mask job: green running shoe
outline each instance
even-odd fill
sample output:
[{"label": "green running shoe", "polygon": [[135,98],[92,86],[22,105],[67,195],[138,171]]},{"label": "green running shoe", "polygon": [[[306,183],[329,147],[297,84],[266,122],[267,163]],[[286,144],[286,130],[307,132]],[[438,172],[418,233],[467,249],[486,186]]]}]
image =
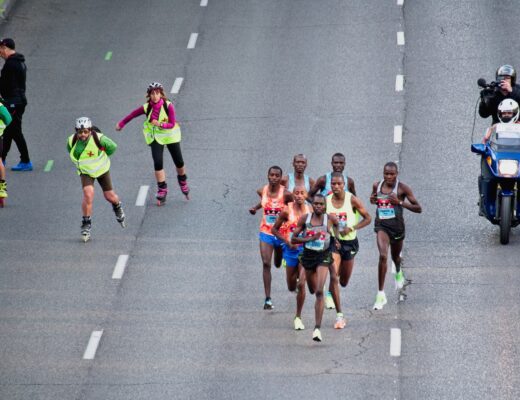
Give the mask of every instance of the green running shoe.
[{"label": "green running shoe", "polygon": [[380,293],[378,293],[376,297],[376,300],[373,307],[374,310],[380,310],[387,304],[387,300],[386,296],[384,292]]},{"label": "green running shoe", "polygon": [[327,292],[325,298],[325,308],[328,309],[335,309],[335,306],[333,298],[331,292]]},{"label": "green running shoe", "polygon": [[0,182],[0,198],[6,198],[8,197],[7,192],[7,185],[5,181],[4,182]]},{"label": "green running shoe", "polygon": [[401,290],[404,286],[405,282],[404,274],[402,268],[399,272],[394,275],[395,282],[395,286],[397,291]]},{"label": "green running shoe", "polygon": [[295,317],[294,320],[294,330],[304,330],[305,328],[305,327],[300,317]]}]

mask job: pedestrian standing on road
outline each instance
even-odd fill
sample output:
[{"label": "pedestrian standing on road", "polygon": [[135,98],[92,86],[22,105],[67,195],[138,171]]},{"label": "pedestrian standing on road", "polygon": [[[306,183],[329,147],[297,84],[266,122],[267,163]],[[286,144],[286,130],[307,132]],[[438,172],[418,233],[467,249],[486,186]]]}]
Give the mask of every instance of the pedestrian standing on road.
[{"label": "pedestrian standing on road", "polygon": [[[5,105],[0,102],[0,154],[2,153],[3,143],[2,137],[6,127],[11,123],[12,119],[10,114]],[[8,197],[7,193],[7,189],[5,169],[3,162],[0,162],[0,197],[1,205],[3,205],[3,199]]]},{"label": "pedestrian standing on road", "polygon": [[379,289],[374,306],[374,310],[381,310],[387,302],[384,286],[387,269],[388,250],[390,246],[391,257],[396,267],[395,284],[398,291],[404,288],[405,280],[401,264],[401,256],[405,235],[405,228],[403,210],[407,209],[415,213],[421,213],[422,209],[409,186],[397,180],[398,172],[398,165],[393,162],[387,162],[384,167],[383,180],[373,184],[370,200],[371,204],[377,205],[374,231],[375,230],[377,237],[377,245],[379,253],[378,274],[378,281]]},{"label": "pedestrian standing on road", "polygon": [[81,229],[81,233],[84,241],[89,240],[91,228],[91,219],[94,195],[94,181],[97,180],[103,190],[103,194],[106,200],[111,203],[117,220],[125,228],[125,215],[120,201],[118,196],[113,189],[110,174],[110,161],[109,157],[114,153],[117,147],[116,143],[100,132],[97,128],[93,127],[90,119],[86,117],[81,117],[76,120],[76,133],[69,137],[67,143],[67,147],[71,160],[76,167],[77,171],[80,176],[83,189],[83,197],[82,206],[83,216]]},{"label": "pedestrian standing on road", "polygon": [[312,337],[314,341],[322,342],[322,336],[320,331],[324,308],[324,287],[330,266],[333,262],[331,252],[333,246],[339,249],[339,244],[336,239],[338,236],[338,221],[336,217],[326,213],[326,200],[324,196],[320,194],[316,194],[312,200],[313,213],[304,214],[300,217],[294,230],[291,241],[294,244],[304,244],[304,248],[300,258],[300,262],[305,270],[307,283],[310,293],[316,295],[315,308],[315,327]]},{"label": "pedestrian standing on road", "polygon": [[3,145],[2,158],[4,165],[13,140],[14,140],[20,153],[20,162],[10,169],[14,171],[32,171],[33,166],[29,156],[28,149],[25,139],[22,132],[22,119],[27,103],[26,94],[26,71],[25,58],[22,54],[15,52],[15,43],[13,39],[9,38],[5,38],[0,41],[0,55],[5,61],[4,65],[0,73],[0,94],[12,117],[12,123],[5,129],[3,137]]},{"label": "pedestrian standing on road", "polygon": [[163,165],[163,155],[164,147],[166,146],[171,155],[177,171],[177,177],[178,183],[183,194],[189,199],[189,189],[184,162],[180,146],[181,138],[181,131],[179,125],[176,121],[173,103],[166,96],[162,84],[154,82],[148,85],[147,94],[147,102],[133,111],[116,125],[116,130],[119,131],[123,129],[125,125],[133,119],[141,115],[146,115],[143,130],[146,144],[150,146],[154,165],[155,173],[158,189],[156,197],[158,201],[158,206],[164,204],[168,191],[166,176]]}]

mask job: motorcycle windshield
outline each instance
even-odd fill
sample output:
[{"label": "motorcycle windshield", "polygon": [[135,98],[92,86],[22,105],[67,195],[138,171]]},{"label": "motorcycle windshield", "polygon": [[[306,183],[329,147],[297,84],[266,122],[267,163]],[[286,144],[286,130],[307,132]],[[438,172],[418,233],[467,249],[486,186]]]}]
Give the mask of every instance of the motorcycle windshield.
[{"label": "motorcycle windshield", "polygon": [[496,152],[516,152],[520,153],[520,124],[505,124],[501,123],[496,125],[493,129],[490,141],[490,145],[492,149]]}]

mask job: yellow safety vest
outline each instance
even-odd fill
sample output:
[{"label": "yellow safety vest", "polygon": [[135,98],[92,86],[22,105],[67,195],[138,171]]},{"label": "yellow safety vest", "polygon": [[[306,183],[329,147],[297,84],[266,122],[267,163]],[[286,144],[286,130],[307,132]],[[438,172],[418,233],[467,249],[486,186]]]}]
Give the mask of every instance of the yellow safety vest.
[{"label": "yellow safety vest", "polygon": [[[164,129],[150,123],[152,112],[150,112],[145,121],[143,127],[143,133],[145,138],[146,144],[150,145],[155,139],[160,145],[165,145],[173,143],[177,143],[181,141],[181,131],[178,123],[171,129]],[[161,105],[158,121],[160,123],[168,123],[168,116],[163,107]],[[149,103],[145,103],[143,107],[145,114],[147,114]],[[166,101],[167,109],[172,102]]]},{"label": "yellow safety vest", "polygon": [[[85,174],[95,179],[110,170],[110,160],[105,151],[101,151],[97,146],[94,139],[91,135],[84,150],[77,160],[74,155],[75,148],[79,140],[72,146],[73,139],[75,135],[71,135],[68,140],[71,148],[70,155],[71,160],[76,167],[78,174]],[[98,133],[98,137],[100,141],[104,134]]]}]

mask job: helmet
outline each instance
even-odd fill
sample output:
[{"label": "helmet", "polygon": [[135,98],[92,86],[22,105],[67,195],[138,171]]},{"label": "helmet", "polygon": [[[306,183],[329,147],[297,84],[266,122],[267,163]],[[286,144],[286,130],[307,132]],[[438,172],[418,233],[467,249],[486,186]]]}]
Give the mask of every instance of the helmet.
[{"label": "helmet", "polygon": [[82,129],[91,129],[92,127],[92,123],[90,119],[91,118],[85,117],[79,117],[81,118],[77,118],[76,121],[75,126],[77,130]]},{"label": "helmet", "polygon": [[159,89],[163,90],[163,85],[161,83],[157,82],[153,82],[148,85],[147,91],[149,94],[152,90]]},{"label": "helmet", "polygon": [[[514,100],[510,99],[505,99],[498,105],[498,119],[503,123],[514,123],[518,121],[519,117],[520,111],[518,103]],[[502,116],[505,112],[514,114],[511,116]]]},{"label": "helmet", "polygon": [[511,86],[515,85],[516,81],[516,71],[513,66],[507,64],[499,67],[496,72],[496,80],[499,81],[503,79],[504,77],[509,76],[511,77]]}]

